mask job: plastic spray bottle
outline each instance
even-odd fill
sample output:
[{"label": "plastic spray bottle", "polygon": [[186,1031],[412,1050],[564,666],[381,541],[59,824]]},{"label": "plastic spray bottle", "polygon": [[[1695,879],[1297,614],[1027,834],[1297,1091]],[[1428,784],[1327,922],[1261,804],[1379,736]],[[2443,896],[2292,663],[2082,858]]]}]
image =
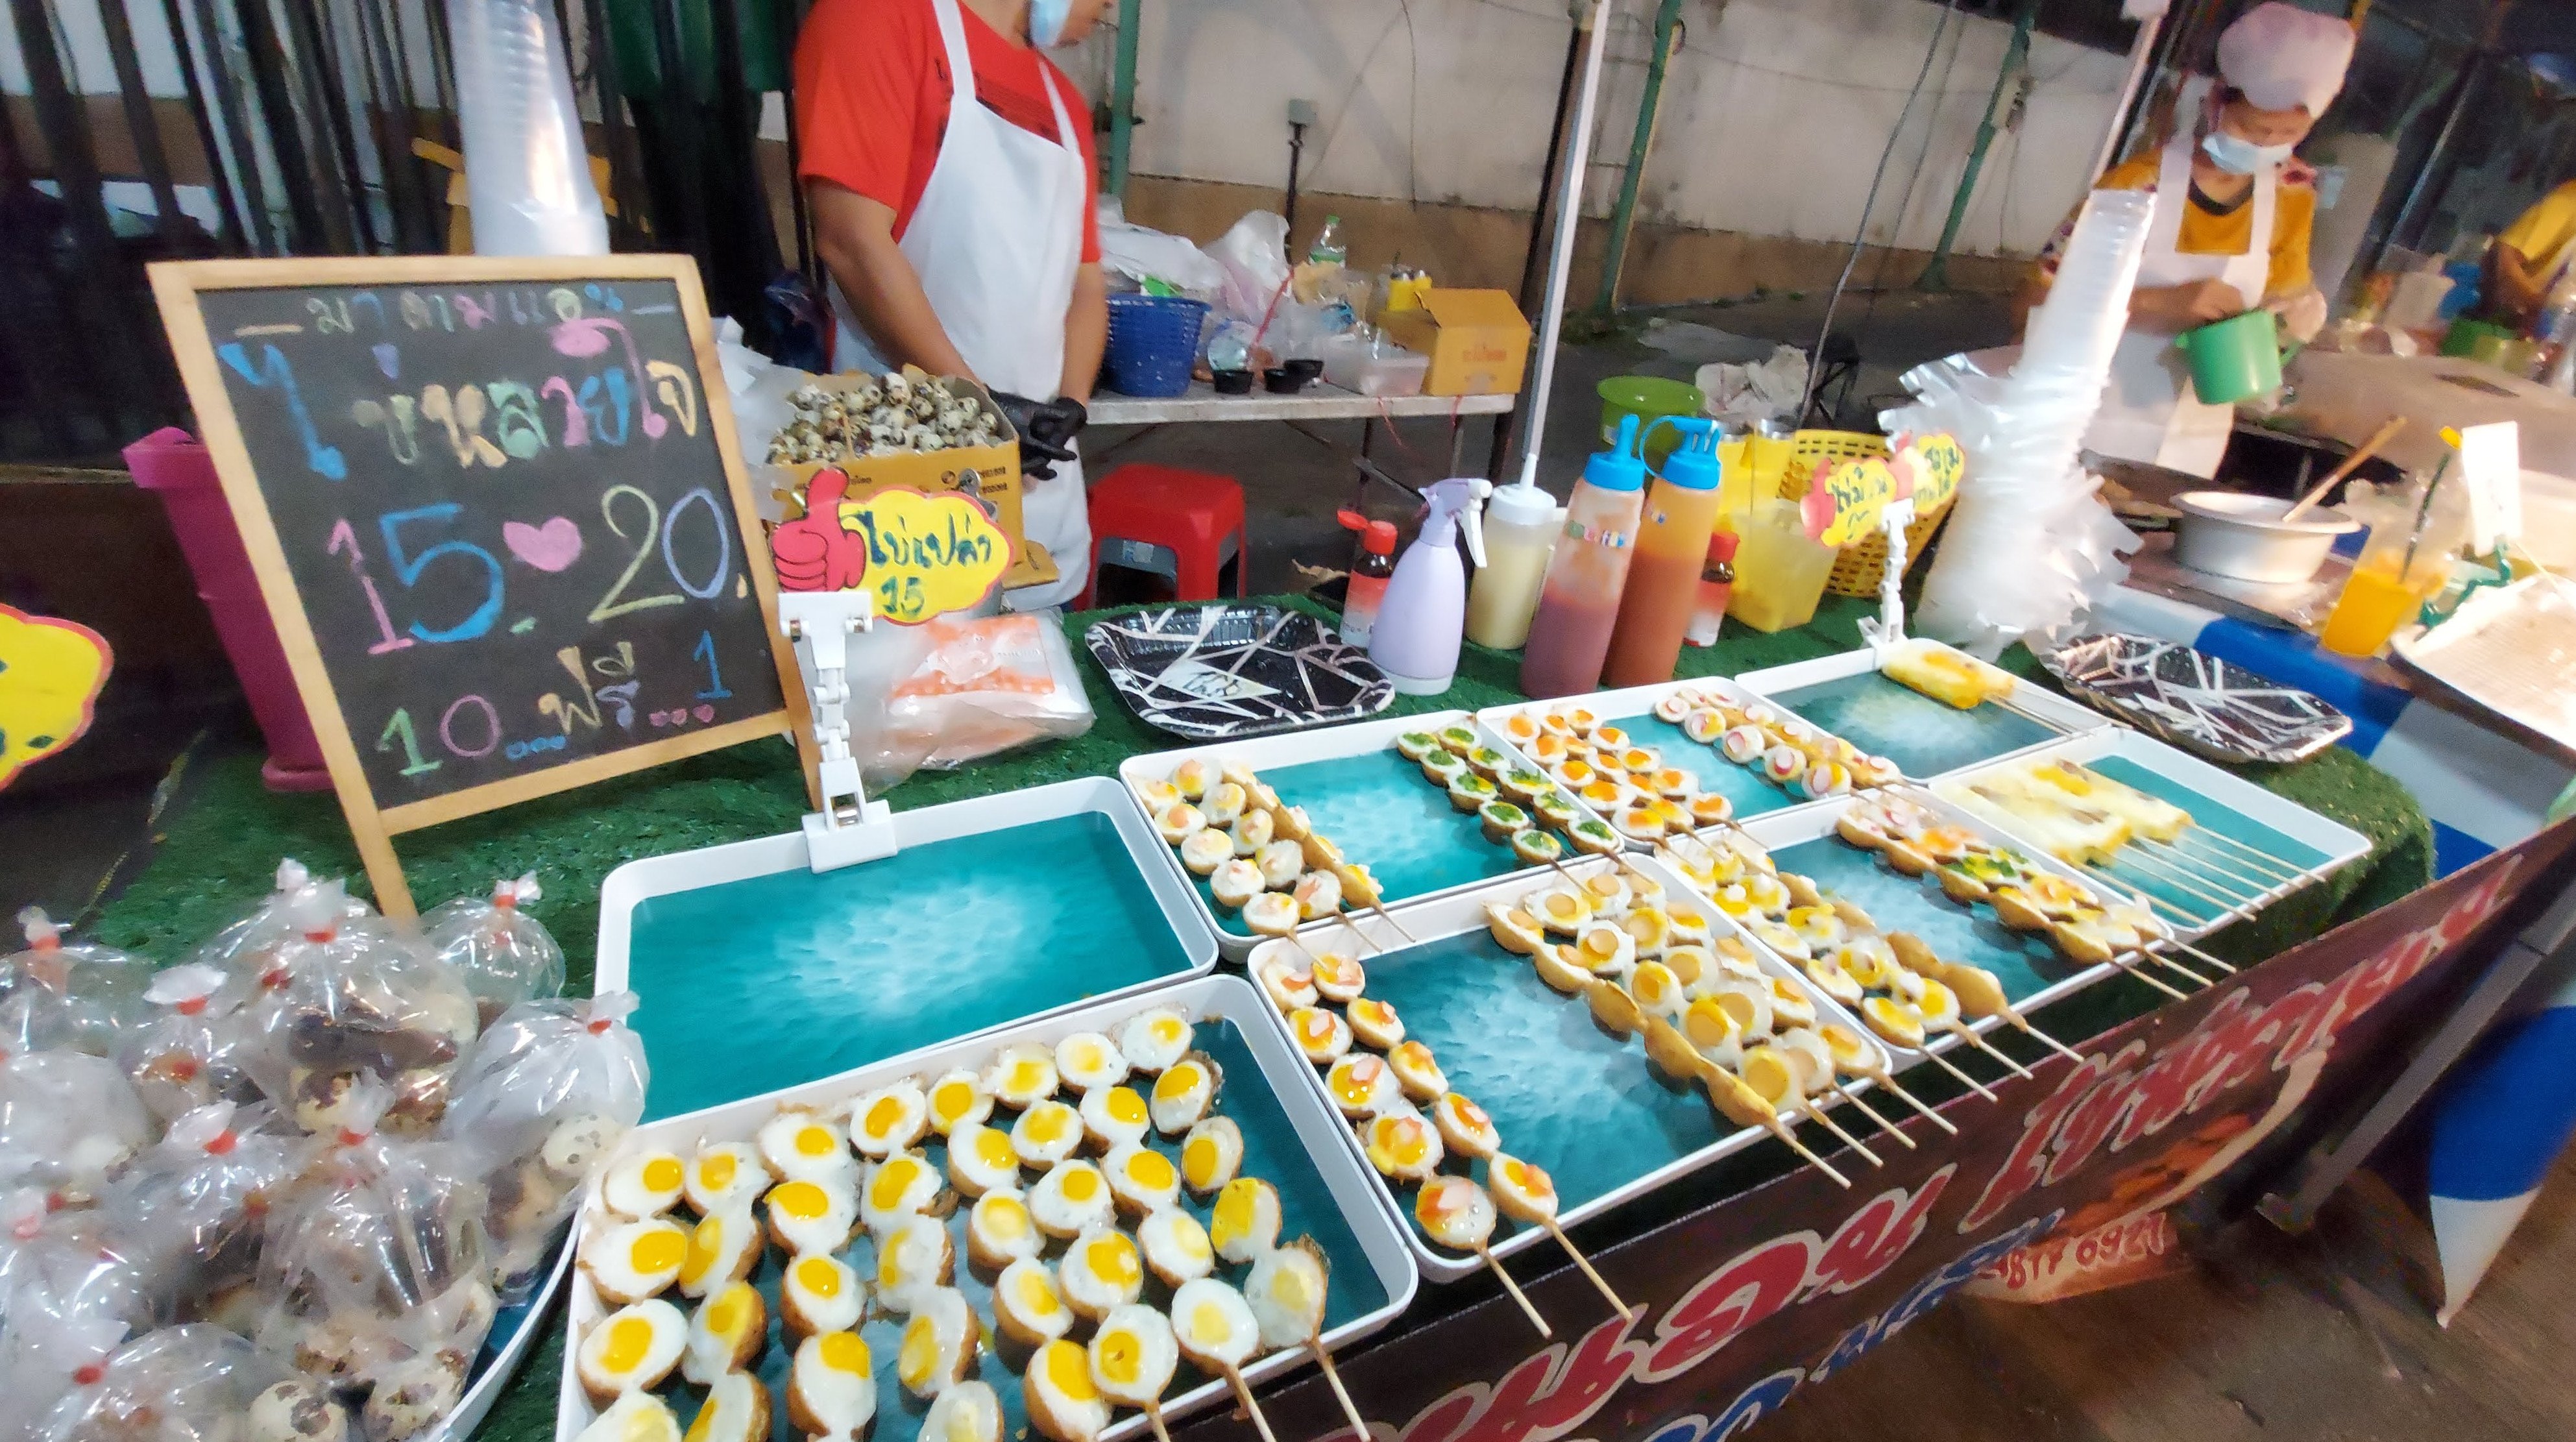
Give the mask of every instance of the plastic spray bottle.
[{"label": "plastic spray bottle", "polygon": [[1488,504],[1484,530],[1489,562],[1478,570],[1470,592],[1466,636],[1479,645],[1505,650],[1518,649],[1526,643],[1542,585],[1566,512],[1526,473],[1519,481],[1496,489]]},{"label": "plastic spray bottle", "polygon": [[1637,419],[1633,415],[1623,418],[1612,450],[1592,455],[1569,499],[1562,539],[1557,543],[1528,639],[1520,675],[1522,692],[1537,699],[1585,693],[1598,687],[1634,549],[1647,470],[1640,454]]},{"label": "plastic spray bottle", "polygon": [[1653,424],[1677,426],[1686,435],[1682,445],[1670,453],[1645,496],[1638,539],[1619,605],[1603,679],[1613,689],[1671,680],[1694,609],[1721,500],[1721,434],[1714,420],[1662,418]]},{"label": "plastic spray bottle", "polygon": [[1400,693],[1426,695],[1446,692],[1456,672],[1467,600],[1466,574],[1455,543],[1462,529],[1470,555],[1480,568],[1487,564],[1480,522],[1481,505],[1493,486],[1480,476],[1439,481],[1422,492],[1430,509],[1414,545],[1402,553],[1386,591],[1370,645],[1370,655]]},{"label": "plastic spray bottle", "polygon": [[1340,634],[1343,642],[1356,647],[1368,647],[1392,576],[1397,532],[1392,522],[1369,519],[1357,511],[1341,510],[1337,517],[1343,528],[1360,533],[1361,541],[1350,571]]}]

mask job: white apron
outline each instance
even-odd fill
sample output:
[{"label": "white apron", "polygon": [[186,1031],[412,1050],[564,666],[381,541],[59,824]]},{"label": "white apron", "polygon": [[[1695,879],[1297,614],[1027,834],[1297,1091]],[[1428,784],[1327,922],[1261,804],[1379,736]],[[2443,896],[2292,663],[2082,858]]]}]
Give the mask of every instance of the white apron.
[{"label": "white apron", "polygon": [[[2100,455],[2153,464],[2205,478],[2214,476],[2230,440],[2235,420],[2234,407],[2204,404],[2192,393],[2187,364],[2173,337],[2132,328],[2120,339],[2100,408],[2083,441],[2084,448]],[[2180,126],[2160,160],[2155,206],[2137,284],[2141,289],[2172,287],[2215,277],[2238,289],[2247,308],[2261,305],[2268,286],[2277,179],[2271,168],[2255,175],[2251,192],[2251,238],[2248,251],[2235,256],[2184,254],[2176,249],[2183,216],[2190,204],[2191,169],[2199,138],[2190,126]],[[2191,115],[2197,108],[2188,95],[2178,114]]]},{"label": "white apron", "polygon": [[[898,249],[914,267],[929,302],[966,364],[987,388],[1044,400],[1059,392],[1066,348],[1064,321],[1080,262],[1086,183],[1080,145],[1051,75],[1044,86],[1058,129],[1053,142],[991,113],[979,100],[957,0],[932,0],[955,86],[940,152]],[[1063,575],[1057,583],[1007,592],[1006,605],[1025,611],[1067,602],[1085,588],[1091,547],[1083,473],[1078,460],[1057,465],[1052,479],[1028,483],[1023,498],[1024,531],[1054,558]],[[830,292],[837,325],[834,369],[885,371],[836,283]]]}]

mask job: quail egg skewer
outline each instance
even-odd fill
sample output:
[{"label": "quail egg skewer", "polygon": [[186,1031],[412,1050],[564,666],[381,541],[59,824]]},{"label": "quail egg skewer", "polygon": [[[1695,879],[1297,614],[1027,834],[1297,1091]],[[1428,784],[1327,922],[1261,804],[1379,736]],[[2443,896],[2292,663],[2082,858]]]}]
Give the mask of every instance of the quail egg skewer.
[{"label": "quail egg skewer", "polygon": [[1468,1177],[1447,1174],[1430,1177],[1417,1194],[1414,1211],[1418,1224],[1436,1244],[1452,1250],[1473,1252],[1481,1257],[1542,1337],[1552,1337],[1552,1330],[1489,1248],[1489,1240],[1498,1213],[1493,1198],[1480,1185]]}]

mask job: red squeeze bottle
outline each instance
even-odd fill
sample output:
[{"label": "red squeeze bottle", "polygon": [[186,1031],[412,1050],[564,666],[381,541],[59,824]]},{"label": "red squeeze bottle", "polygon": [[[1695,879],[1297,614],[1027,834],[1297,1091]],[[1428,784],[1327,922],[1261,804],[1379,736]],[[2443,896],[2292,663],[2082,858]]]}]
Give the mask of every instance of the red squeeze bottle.
[{"label": "red squeeze bottle", "polygon": [[1355,511],[1341,509],[1336,517],[1344,528],[1362,534],[1360,551],[1351,569],[1340,634],[1346,645],[1367,648],[1394,570],[1393,555],[1398,536],[1393,522],[1369,519]]},{"label": "red squeeze bottle", "polygon": [[1741,538],[1735,532],[1722,529],[1712,533],[1699,587],[1696,606],[1685,640],[1691,645],[1701,647],[1713,646],[1719,638],[1723,618],[1730,598],[1734,575],[1733,560]]}]

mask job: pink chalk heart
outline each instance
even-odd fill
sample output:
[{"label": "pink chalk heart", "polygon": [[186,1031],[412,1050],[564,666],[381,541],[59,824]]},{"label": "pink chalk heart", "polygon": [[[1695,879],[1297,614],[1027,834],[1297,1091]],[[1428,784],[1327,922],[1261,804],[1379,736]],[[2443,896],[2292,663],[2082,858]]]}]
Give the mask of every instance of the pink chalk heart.
[{"label": "pink chalk heart", "polygon": [[699,704],[694,710],[695,719],[701,723],[711,722],[716,714],[714,706],[708,704]]},{"label": "pink chalk heart", "polygon": [[656,711],[649,714],[649,723],[656,728],[665,727],[669,721],[670,713],[666,711]]},{"label": "pink chalk heart", "polygon": [[513,521],[504,523],[502,533],[505,544],[519,560],[537,569],[550,573],[561,572],[576,562],[584,546],[578,527],[569,518],[557,516],[536,527]]}]

